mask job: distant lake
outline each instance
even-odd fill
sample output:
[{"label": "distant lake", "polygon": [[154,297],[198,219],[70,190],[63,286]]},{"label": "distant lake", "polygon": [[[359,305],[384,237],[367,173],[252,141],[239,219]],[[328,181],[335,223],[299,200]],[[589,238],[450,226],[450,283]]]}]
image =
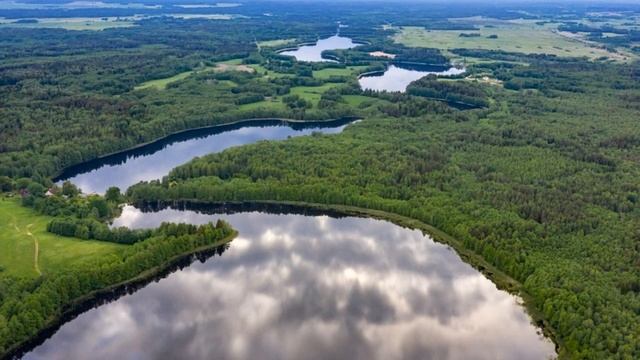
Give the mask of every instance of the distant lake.
[{"label": "distant lake", "polygon": [[156,227],[164,221],[200,224],[223,218],[239,231],[239,235],[222,254],[193,264],[139,290],[80,315],[63,326],[49,339],[26,355],[25,359],[173,359],[500,359],[540,360],[555,356],[553,344],[540,335],[516,297],[497,289],[493,283],[459,258],[455,251],[418,231],[400,227],[386,221],[352,217],[333,217],[316,213],[259,212],[255,210],[217,210],[201,212],[172,209],[144,212],[127,205],[114,225],[136,228]]},{"label": "distant lake", "polygon": [[104,193],[110,186],[117,186],[123,191],[137,182],[159,179],[168,174],[171,169],[187,162],[195,157],[221,151],[230,147],[254,143],[261,140],[280,140],[295,136],[309,135],[315,131],[325,133],[336,133],[342,131],[345,125],[353,121],[353,119],[329,121],[303,122],[287,123],[276,119],[272,120],[257,120],[183,132],[135,149],[121,152],[116,154],[70,167],[54,180],[59,183],[69,179],[85,193]]},{"label": "distant lake", "polygon": [[321,53],[326,50],[348,49],[356,47],[358,44],[353,42],[351,38],[335,35],[328,38],[318,40],[315,45],[303,45],[294,50],[291,50],[280,52],[281,55],[294,56],[299,61],[315,62],[332,61],[331,59],[323,58]]},{"label": "distant lake", "polygon": [[430,74],[434,74],[438,76],[449,76],[461,74],[465,72],[464,68],[437,66],[395,64],[389,66],[386,71],[362,76],[359,79],[359,84],[363,90],[385,91],[392,92],[405,92],[407,87],[410,83]]}]

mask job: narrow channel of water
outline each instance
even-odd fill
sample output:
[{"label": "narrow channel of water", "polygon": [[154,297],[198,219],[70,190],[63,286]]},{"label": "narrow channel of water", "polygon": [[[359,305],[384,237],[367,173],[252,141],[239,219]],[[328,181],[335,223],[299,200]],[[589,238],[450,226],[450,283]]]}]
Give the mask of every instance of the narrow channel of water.
[{"label": "narrow channel of water", "polygon": [[189,161],[195,157],[221,151],[230,147],[254,143],[261,140],[280,140],[295,136],[309,135],[314,132],[331,133],[341,132],[347,124],[354,121],[354,118],[323,122],[304,122],[286,123],[279,120],[257,120],[183,132],[132,150],[126,151],[68,168],[55,180],[58,184],[69,179],[85,193],[104,193],[110,186],[117,186],[123,191],[137,182],[159,179],[175,167]]},{"label": "narrow channel of water", "polygon": [[25,356],[28,360],[45,359],[49,360],[82,358],[103,359],[406,359],[542,359],[554,357],[554,344],[542,337],[514,296],[500,290],[480,273],[462,261],[454,251],[417,231],[406,229],[385,221],[351,217],[331,217],[314,213],[305,215],[298,213],[278,214],[239,209],[227,214],[211,214],[189,210],[165,209],[153,212],[144,212],[128,205],[113,226],[154,227],[165,221],[200,224],[223,217],[240,233],[223,254],[185,268],[132,294],[84,313],[61,327],[54,336]]}]

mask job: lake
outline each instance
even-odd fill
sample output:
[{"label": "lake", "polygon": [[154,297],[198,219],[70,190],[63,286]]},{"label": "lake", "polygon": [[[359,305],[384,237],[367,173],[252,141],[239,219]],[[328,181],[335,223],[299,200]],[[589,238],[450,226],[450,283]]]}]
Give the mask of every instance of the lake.
[{"label": "lake", "polygon": [[85,193],[104,193],[110,186],[116,186],[124,191],[130,186],[139,182],[159,179],[175,167],[189,161],[195,157],[221,151],[230,147],[248,144],[263,140],[279,140],[295,136],[309,135],[315,131],[329,134],[338,132],[355,119],[343,119],[331,121],[301,122],[286,122],[275,120],[254,120],[202,129],[187,131],[174,135],[141,147],[70,167],[54,180],[59,184],[66,180],[71,181]]},{"label": "lake", "polygon": [[438,76],[447,76],[458,75],[464,73],[466,69],[462,68],[439,66],[416,65],[400,64],[392,64],[383,72],[377,72],[364,75],[359,78],[359,84],[363,90],[385,91],[392,92],[405,92],[407,87],[410,83],[430,74],[434,74]]},{"label": "lake", "polygon": [[322,57],[322,52],[326,50],[348,49],[356,47],[358,44],[353,42],[351,38],[335,35],[328,38],[318,40],[314,45],[303,45],[295,49],[282,51],[278,54],[296,57],[295,58],[299,61],[314,62],[333,62],[333,60]]},{"label": "lake", "polygon": [[89,357],[96,359],[437,359],[544,359],[555,356],[553,344],[539,334],[516,297],[497,289],[493,283],[460,259],[454,251],[418,231],[400,227],[386,221],[352,217],[333,217],[312,212],[262,209],[227,209],[223,215],[191,210],[165,209],[148,213],[127,205],[113,225],[137,228],[154,227],[165,221],[201,224],[222,217],[239,231],[239,235],[221,255],[193,264],[116,301],[88,311],[62,326],[55,335],[26,355],[24,359],[76,359]]}]

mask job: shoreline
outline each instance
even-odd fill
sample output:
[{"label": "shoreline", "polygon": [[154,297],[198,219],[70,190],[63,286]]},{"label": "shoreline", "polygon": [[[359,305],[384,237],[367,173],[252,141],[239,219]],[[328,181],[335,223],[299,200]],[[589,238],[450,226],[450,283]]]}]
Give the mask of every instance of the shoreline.
[{"label": "shoreline", "polygon": [[[558,356],[563,345],[558,339],[554,330],[541,313],[534,306],[532,297],[524,290],[522,284],[486,261],[478,254],[465,248],[461,242],[441,230],[419,220],[386,211],[346,205],[311,203],[296,201],[272,201],[268,200],[242,201],[226,201],[222,202],[190,200],[168,201],[130,203],[145,212],[168,207],[204,212],[212,207],[217,207],[210,213],[224,216],[220,211],[234,206],[239,211],[257,211],[308,214],[306,215],[350,216],[387,221],[401,227],[419,231],[428,236],[435,242],[449,246],[453,249],[463,262],[471,266],[492,282],[497,288],[519,298],[523,302],[519,302],[529,317],[532,325],[539,329],[544,337],[553,343]],[[164,264],[146,270],[131,279],[99,289],[73,300],[60,315],[48,321],[46,326],[33,337],[10,349],[0,357],[1,360],[16,359],[28,353],[51,337],[66,323],[87,311],[115,300],[131,292],[142,288],[153,281],[164,277],[183,266],[189,266],[199,254],[210,254],[220,247],[230,243],[239,233],[235,230],[231,235],[213,244],[200,247],[170,258]]]},{"label": "shoreline", "polygon": [[108,153],[89,160],[62,168],[50,176],[53,182],[61,181],[64,174],[74,168],[83,166],[91,162],[105,160],[111,157],[117,156],[165,141],[172,137],[186,134],[190,132],[194,132],[241,125],[253,122],[266,122],[270,121],[274,122],[278,121],[285,124],[292,125],[313,125],[330,124],[343,121],[348,121],[352,122],[361,119],[361,117],[355,116],[347,116],[345,117],[321,120],[301,120],[285,118],[274,118],[270,117],[260,118],[247,118],[219,124],[202,126],[176,131],[150,141],[142,143],[120,150]]},{"label": "shoreline", "polygon": [[239,233],[234,229],[232,234],[212,244],[199,247],[169,258],[161,265],[147,269],[130,279],[91,292],[71,301],[59,315],[47,321],[47,323],[37,334],[21,343],[16,345],[0,355],[0,360],[17,359],[32,351],[54,335],[63,325],[89,310],[107,303],[128,294],[132,290],[140,289],[156,279],[164,277],[173,272],[173,268],[179,268],[187,261],[189,266],[199,254],[213,256],[216,249],[229,244]]},{"label": "shoreline", "polygon": [[[486,109],[487,107],[472,104],[458,101],[453,101],[441,98],[429,97],[423,97],[423,98],[431,100],[445,103],[450,106],[459,110],[467,110],[482,109]],[[358,74],[357,77],[358,83],[361,78],[367,77],[373,77],[382,76],[388,70],[390,65],[403,64],[417,65],[428,66],[443,66],[441,65],[435,65],[418,63],[404,62],[393,62],[389,64],[385,64],[385,70],[375,70],[362,73]],[[378,93],[384,92],[379,90],[374,90],[369,89],[369,90]],[[457,67],[452,65],[451,65],[449,69]],[[396,91],[389,91],[389,93],[393,93]],[[363,92],[368,90],[361,89]],[[445,77],[452,77],[450,76],[442,76]],[[406,92],[400,92],[405,94]]]},{"label": "shoreline", "polygon": [[258,207],[263,206],[263,212],[280,207],[288,207],[292,210],[301,213],[311,210],[319,214],[339,216],[350,216],[387,221],[401,227],[420,231],[431,238],[435,242],[449,246],[453,249],[463,262],[469,265],[489,279],[498,289],[520,298],[522,301],[521,305],[530,319],[532,325],[539,329],[544,337],[554,344],[556,355],[560,356],[560,352],[563,347],[563,343],[558,338],[555,331],[539,310],[535,308],[532,297],[525,291],[522,284],[488,262],[480,255],[468,249],[458,240],[439,229],[422,221],[401,215],[381,210],[363,208],[355,206],[317,203],[311,203],[299,201],[253,200],[241,201],[225,201],[221,202],[211,201],[185,200],[175,200],[177,201],[156,202],[162,206],[172,206],[186,210],[193,206],[190,210],[198,211],[197,206],[205,207],[218,206],[221,210],[226,206],[246,207],[251,208],[255,211],[261,211]]}]

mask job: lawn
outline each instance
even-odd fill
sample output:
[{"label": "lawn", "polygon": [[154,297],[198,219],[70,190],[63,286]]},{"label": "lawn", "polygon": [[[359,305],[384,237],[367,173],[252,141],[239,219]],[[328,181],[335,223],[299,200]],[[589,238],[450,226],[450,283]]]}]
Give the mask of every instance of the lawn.
[{"label": "lawn", "polygon": [[[473,24],[479,27],[478,31],[466,30],[427,30],[421,27],[403,27],[394,37],[395,41],[408,46],[437,48],[443,50],[448,50],[458,48],[500,50],[511,52],[530,53],[541,53],[569,57],[587,57],[593,59],[604,57],[624,61],[624,55],[612,53],[604,49],[595,47],[578,39],[573,39],[557,32],[552,26],[539,25],[529,22],[517,22],[495,21],[481,25],[477,19]],[[476,37],[461,37],[460,33],[469,34],[481,34]],[[497,35],[495,39],[488,38],[491,35]]]},{"label": "lawn", "polygon": [[[44,274],[51,273],[61,270],[77,261],[82,261],[88,257],[107,254],[118,251],[123,245],[104,242],[83,240],[58,236],[46,231],[46,226],[52,217],[39,215],[32,210],[21,206],[17,198],[0,198],[0,265],[4,270],[1,274],[8,274],[16,276],[35,277],[40,273]],[[36,254],[36,243],[39,249]]]}]

